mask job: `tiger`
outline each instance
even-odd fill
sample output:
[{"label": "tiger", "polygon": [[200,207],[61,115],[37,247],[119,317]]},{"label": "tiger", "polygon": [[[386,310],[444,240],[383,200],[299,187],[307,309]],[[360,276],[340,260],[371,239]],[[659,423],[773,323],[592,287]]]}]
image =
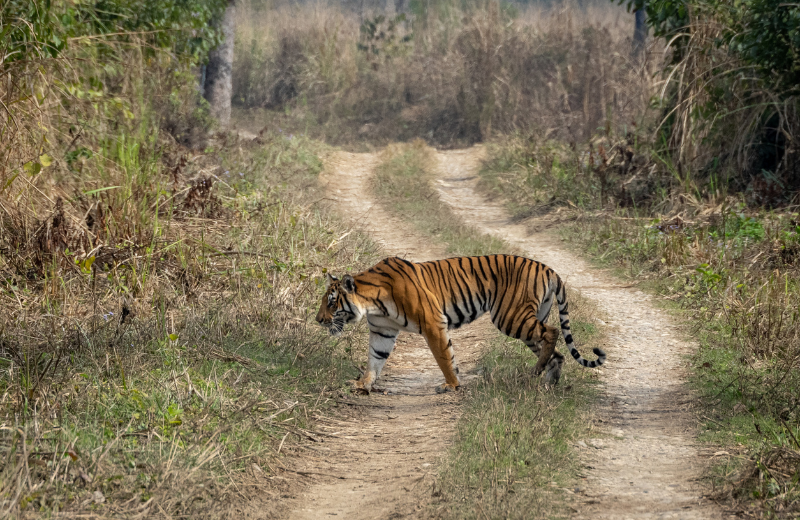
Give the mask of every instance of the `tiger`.
[{"label": "tiger", "polygon": [[365,318],[369,329],[369,348],[367,369],[354,384],[356,391],[368,394],[393,350],[400,330],[423,335],[446,381],[436,388],[437,394],[460,389],[459,371],[448,331],[458,328],[489,312],[493,323],[503,334],[523,341],[538,358],[533,373],[538,377],[544,370],[546,383],[557,384],[561,376],[564,356],[555,350],[559,329],[545,324],[555,298],[558,304],[561,331],[572,357],[582,366],[592,368],[602,365],[606,358],[605,352],[597,347],[592,350],[598,359],[591,361],[584,359],[574,345],[571,333],[565,285],[555,271],[538,261],[514,255],[496,254],[487,256],[457,257],[417,263],[398,257],[386,258],[363,272],[353,275],[347,274],[339,278],[327,272],[325,292],[315,320],[334,336],[341,335],[345,324],[356,323]]}]

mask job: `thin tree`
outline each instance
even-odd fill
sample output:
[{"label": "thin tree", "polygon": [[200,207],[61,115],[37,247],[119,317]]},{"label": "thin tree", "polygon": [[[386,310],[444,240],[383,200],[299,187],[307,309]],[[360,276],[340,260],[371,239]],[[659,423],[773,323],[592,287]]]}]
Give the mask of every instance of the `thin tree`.
[{"label": "thin tree", "polygon": [[206,67],[203,93],[210,106],[211,115],[216,118],[222,128],[229,126],[231,114],[232,84],[232,69],[234,54],[235,20],[235,0],[229,0],[220,23],[223,37],[219,45],[209,52],[209,60]]},{"label": "thin tree", "polygon": [[634,12],[635,18],[635,24],[632,47],[632,56],[637,59],[640,57],[645,48],[646,40],[648,32],[646,22],[647,18],[645,5]]}]

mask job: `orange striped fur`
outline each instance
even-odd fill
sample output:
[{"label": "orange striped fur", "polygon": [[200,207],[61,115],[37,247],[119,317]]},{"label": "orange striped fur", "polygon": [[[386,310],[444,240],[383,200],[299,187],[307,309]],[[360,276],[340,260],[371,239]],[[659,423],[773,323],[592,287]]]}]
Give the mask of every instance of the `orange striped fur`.
[{"label": "orange striped fur", "polygon": [[473,321],[488,311],[493,323],[504,334],[523,341],[538,357],[535,374],[546,371],[546,381],[557,383],[560,377],[564,356],[555,350],[558,328],[544,324],[554,301],[558,302],[561,330],[571,354],[582,366],[594,368],[605,362],[605,353],[596,347],[593,351],[599,358],[593,362],[583,359],[575,347],[570,331],[568,309],[564,284],[553,270],[541,263],[524,257],[505,255],[491,255],[478,257],[460,257],[427,262],[415,263],[396,257],[383,260],[362,273],[337,278],[329,275],[326,291],[316,319],[334,335],[339,335],[346,323],[355,323],[366,317],[370,331],[368,369],[355,385],[359,389],[369,392],[392,351],[399,331],[405,331],[422,334],[445,377],[445,383],[436,389],[440,392],[457,389],[459,385],[458,370],[448,331]]}]

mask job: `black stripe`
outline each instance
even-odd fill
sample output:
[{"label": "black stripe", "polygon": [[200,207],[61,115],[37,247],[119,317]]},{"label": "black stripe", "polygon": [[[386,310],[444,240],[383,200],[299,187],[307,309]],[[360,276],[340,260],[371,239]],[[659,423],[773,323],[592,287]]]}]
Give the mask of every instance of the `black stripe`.
[{"label": "black stripe", "polygon": [[371,354],[375,355],[376,358],[384,359],[384,360],[388,358],[390,356],[390,352],[384,352],[378,351],[374,349],[371,349]]},{"label": "black stripe", "polygon": [[[462,283],[459,283],[458,276],[456,270],[450,262],[448,262],[451,274],[452,272],[454,285],[458,288],[459,293],[461,297],[461,301],[465,303],[467,299],[462,287]],[[462,313],[457,301],[454,301],[454,304],[457,310],[456,311],[458,315],[460,320],[460,325],[464,320],[464,314]],[[455,297],[455,293],[456,292],[452,291],[454,299]],[[468,312],[469,308],[464,309]]]},{"label": "black stripe", "polygon": [[370,332],[387,339],[395,339],[396,337],[396,335],[388,335],[372,330]]},{"label": "black stripe", "polygon": [[388,310],[380,299],[376,298],[372,298],[368,300],[370,300],[374,302],[381,310],[384,316],[388,316],[389,314]]},{"label": "black stripe", "polygon": [[399,257],[395,257],[395,259],[409,266],[413,269],[415,264],[405,259]]}]

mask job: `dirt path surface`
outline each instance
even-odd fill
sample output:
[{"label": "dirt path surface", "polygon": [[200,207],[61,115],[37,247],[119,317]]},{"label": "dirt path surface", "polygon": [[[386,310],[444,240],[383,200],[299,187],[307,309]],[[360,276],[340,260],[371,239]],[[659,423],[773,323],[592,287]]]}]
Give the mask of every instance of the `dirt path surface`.
[{"label": "dirt path surface", "polygon": [[[432,479],[440,457],[445,452],[459,413],[459,394],[436,394],[434,388],[445,379],[421,336],[401,333],[377,385],[386,391],[385,396],[375,391],[368,397],[351,399],[353,404],[343,405],[341,416],[318,418],[317,425],[326,434],[325,441],[311,447],[314,455],[295,459],[303,466],[290,468],[313,479],[312,485],[288,507],[287,519],[321,519],[333,517],[357,519],[426,518],[425,504],[430,496]],[[444,256],[444,248],[419,235],[407,224],[391,215],[372,199],[369,181],[379,160],[376,155],[338,152],[330,156],[321,179],[336,208],[352,225],[368,232],[381,244],[387,253],[415,260],[439,259]],[[487,318],[451,334],[462,371],[462,383],[467,382],[486,341],[496,333]]]},{"label": "dirt path surface", "polygon": [[[693,421],[690,412],[692,397],[684,385],[686,370],[684,357],[693,347],[682,340],[682,334],[667,315],[653,304],[649,296],[634,288],[623,287],[618,280],[592,267],[566,250],[559,239],[548,233],[531,233],[526,225],[511,223],[503,207],[487,201],[476,190],[478,168],[484,152],[480,146],[469,149],[439,153],[439,178],[437,186],[441,196],[468,225],[502,238],[555,269],[568,284],[596,302],[608,321],[608,361],[601,369],[604,388],[597,417],[603,436],[585,443],[586,447],[580,447],[588,476],[576,494],[574,518],[640,519],[645,518],[716,519],[724,516],[713,504],[701,497],[700,477],[706,460],[695,443]],[[584,346],[582,354],[592,356]]]}]

